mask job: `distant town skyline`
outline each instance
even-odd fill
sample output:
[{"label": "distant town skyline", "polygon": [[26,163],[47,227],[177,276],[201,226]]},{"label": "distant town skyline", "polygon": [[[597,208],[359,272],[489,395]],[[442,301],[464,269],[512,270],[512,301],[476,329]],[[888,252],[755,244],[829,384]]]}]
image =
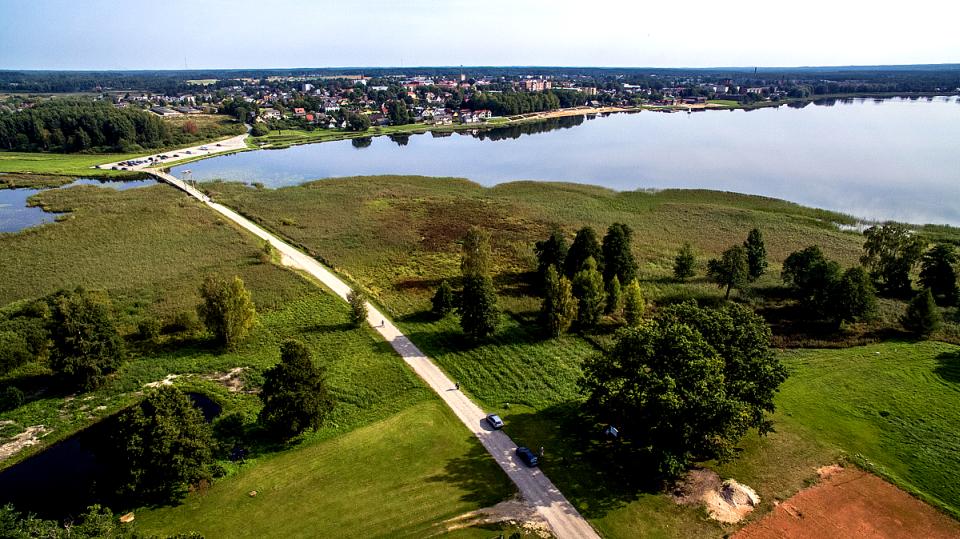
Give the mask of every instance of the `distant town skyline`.
[{"label": "distant town skyline", "polygon": [[955,21],[960,19],[960,3],[940,0],[923,4],[923,9],[880,9],[863,1],[843,2],[813,0],[800,6],[745,0],[731,6],[695,1],[683,3],[682,8],[653,8],[626,2],[610,2],[596,5],[492,0],[485,2],[415,0],[401,3],[373,0],[358,8],[354,2],[238,1],[210,0],[200,3],[172,0],[163,3],[48,0],[0,0],[0,69],[132,70],[141,69],[195,69],[484,65],[645,67],[812,66],[960,63],[960,40],[956,40]]}]

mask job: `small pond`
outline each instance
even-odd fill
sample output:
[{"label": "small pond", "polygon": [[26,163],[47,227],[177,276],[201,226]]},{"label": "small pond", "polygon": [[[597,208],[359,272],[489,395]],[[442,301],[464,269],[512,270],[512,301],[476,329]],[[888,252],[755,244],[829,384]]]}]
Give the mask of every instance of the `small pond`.
[{"label": "small pond", "polygon": [[[112,428],[113,422],[111,417],[102,420],[93,426],[51,446],[47,449],[5,470],[0,473],[0,505],[11,503],[22,512],[29,512],[44,518],[59,519],[82,514],[90,504],[110,502],[97,489],[97,485],[111,470],[109,464],[98,458],[99,446],[107,439],[108,429]],[[205,394],[190,392],[186,394],[209,423],[221,413],[221,406]]]}]

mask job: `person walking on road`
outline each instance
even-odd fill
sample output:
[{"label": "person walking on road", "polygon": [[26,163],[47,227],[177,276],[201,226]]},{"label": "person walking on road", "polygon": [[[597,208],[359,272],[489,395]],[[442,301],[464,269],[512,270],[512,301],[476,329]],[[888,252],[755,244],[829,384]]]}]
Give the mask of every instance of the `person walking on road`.
[{"label": "person walking on road", "polygon": [[458,381],[456,382],[455,383],[455,389],[458,390],[460,389],[460,385]]}]

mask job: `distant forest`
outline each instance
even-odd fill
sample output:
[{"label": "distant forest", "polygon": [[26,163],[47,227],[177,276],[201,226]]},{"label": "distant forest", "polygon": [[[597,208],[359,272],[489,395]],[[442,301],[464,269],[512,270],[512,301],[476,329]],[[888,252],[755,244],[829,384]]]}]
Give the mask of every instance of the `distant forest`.
[{"label": "distant forest", "polygon": [[[108,103],[77,99],[58,99],[42,102],[33,107],[14,112],[0,112],[0,149],[22,151],[45,151],[65,153],[80,152],[136,152],[144,149],[157,148],[184,144],[226,133],[210,132],[209,128],[202,129],[193,122],[187,121],[181,126],[173,126],[160,118],[143,110],[130,108],[117,108]],[[242,128],[237,127],[237,132],[243,132]]]},{"label": "distant forest", "polygon": [[911,92],[954,91],[960,87],[960,64],[930,65],[767,68],[734,67],[691,69],[681,68],[614,68],[564,67],[487,67],[483,66],[453,67],[372,68],[368,67],[226,70],[116,71],[0,71],[0,91],[45,93],[92,92],[103,90],[142,90],[169,95],[173,95],[198,88],[186,82],[190,80],[217,79],[212,88],[230,86],[239,78],[265,78],[269,76],[314,76],[363,75],[373,77],[398,76],[453,76],[465,71],[471,77],[515,77],[534,75],[570,78],[588,77],[598,82],[654,82],[664,79],[698,78],[704,80],[729,80],[752,82],[784,80],[833,81],[840,83],[849,91],[849,83],[859,83],[854,90],[868,92]]}]

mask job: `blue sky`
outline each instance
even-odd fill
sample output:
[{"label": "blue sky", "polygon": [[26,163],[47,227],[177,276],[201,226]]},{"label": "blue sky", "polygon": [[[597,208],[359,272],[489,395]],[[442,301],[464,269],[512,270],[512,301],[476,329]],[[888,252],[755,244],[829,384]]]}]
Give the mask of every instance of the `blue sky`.
[{"label": "blue sky", "polygon": [[939,0],[883,9],[873,0],[809,0],[800,4],[767,0],[656,2],[613,2],[498,0],[397,1],[213,0],[198,1],[0,0],[0,69],[176,69],[316,67],[333,66],[518,65],[689,66],[773,66],[932,63],[960,63],[960,45],[955,26],[960,17],[960,1]]}]

